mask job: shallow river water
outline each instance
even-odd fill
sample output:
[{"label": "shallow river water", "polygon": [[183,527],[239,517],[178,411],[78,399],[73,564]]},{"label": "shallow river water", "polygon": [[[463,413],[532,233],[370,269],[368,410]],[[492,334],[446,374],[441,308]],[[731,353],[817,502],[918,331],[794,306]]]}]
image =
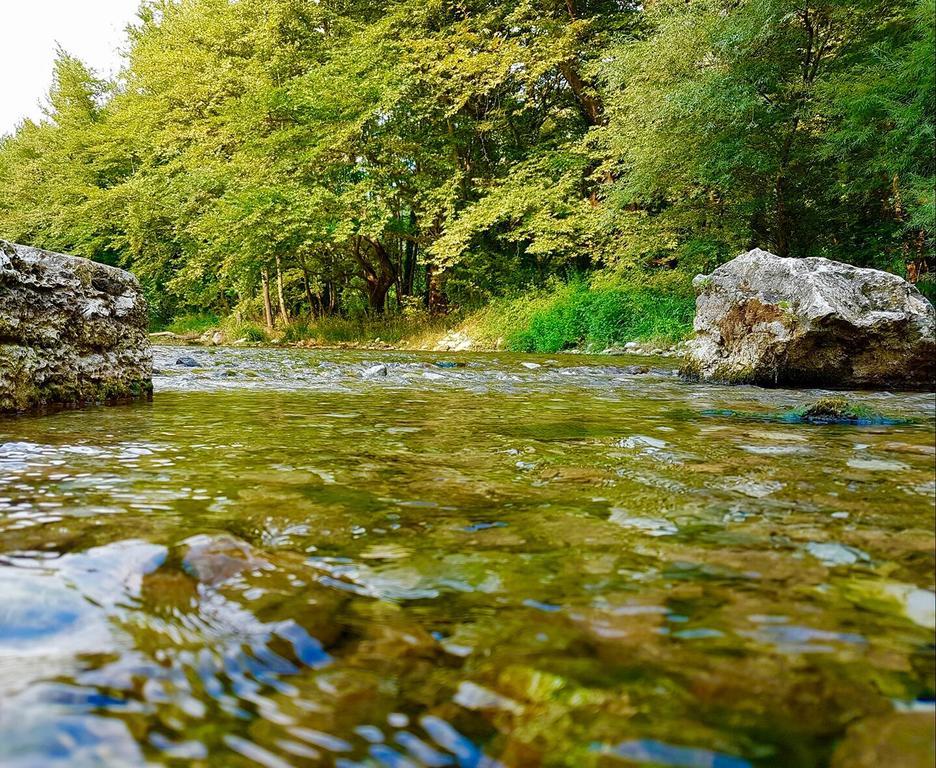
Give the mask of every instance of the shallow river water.
[{"label": "shallow river water", "polygon": [[[0,767],[163,766],[676,766],[694,768],[873,765],[883,737],[894,766],[924,765],[929,758],[934,691],[934,402],[932,394],[854,393],[854,398],[895,421],[867,426],[810,425],[781,417],[822,393],[689,385],[671,376],[672,361],[580,356],[441,355],[365,352],[157,348],[153,403],[0,420]],[[640,363],[661,368],[643,374],[624,367]],[[175,365],[186,354],[198,367]]]}]

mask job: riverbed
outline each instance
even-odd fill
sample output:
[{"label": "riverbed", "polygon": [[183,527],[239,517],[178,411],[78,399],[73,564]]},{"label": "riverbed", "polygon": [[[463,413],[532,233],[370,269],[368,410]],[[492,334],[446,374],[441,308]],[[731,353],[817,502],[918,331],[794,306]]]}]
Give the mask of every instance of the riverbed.
[{"label": "riverbed", "polygon": [[0,760],[4,768],[161,765],[224,766],[587,766],[652,765],[722,768],[861,765],[883,732],[907,760],[927,760],[934,699],[934,395],[852,392],[848,396],[888,418],[868,425],[813,425],[788,415],[824,393],[686,384],[665,358],[157,347],[153,402],[0,420]]}]

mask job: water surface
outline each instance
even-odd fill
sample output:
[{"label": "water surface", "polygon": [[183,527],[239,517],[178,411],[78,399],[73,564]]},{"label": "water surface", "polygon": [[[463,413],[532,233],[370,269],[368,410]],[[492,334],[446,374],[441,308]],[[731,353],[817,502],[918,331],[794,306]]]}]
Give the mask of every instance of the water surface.
[{"label": "water surface", "polygon": [[[903,733],[932,720],[934,691],[934,404],[932,394],[856,393],[855,399],[903,423],[872,426],[813,426],[775,418],[823,393],[688,385],[671,376],[672,361],[579,356],[441,355],[364,352],[157,348],[156,398],[149,404],[0,420],[0,765],[7,766],[581,766],[655,765],[723,768],[844,765],[862,749],[861,730]],[[906,760],[927,760],[927,738],[908,741]],[[175,364],[189,354],[197,367]]]}]

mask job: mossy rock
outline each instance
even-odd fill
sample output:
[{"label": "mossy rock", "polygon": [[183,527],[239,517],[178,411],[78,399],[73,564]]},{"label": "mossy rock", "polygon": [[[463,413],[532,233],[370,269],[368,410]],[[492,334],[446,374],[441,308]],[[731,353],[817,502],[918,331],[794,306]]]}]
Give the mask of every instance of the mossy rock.
[{"label": "mossy rock", "polygon": [[816,424],[876,424],[899,423],[898,420],[890,419],[866,406],[852,402],[843,397],[837,396],[830,396],[821,398],[811,405],[802,408],[796,409],[785,415],[785,420],[806,422]]}]

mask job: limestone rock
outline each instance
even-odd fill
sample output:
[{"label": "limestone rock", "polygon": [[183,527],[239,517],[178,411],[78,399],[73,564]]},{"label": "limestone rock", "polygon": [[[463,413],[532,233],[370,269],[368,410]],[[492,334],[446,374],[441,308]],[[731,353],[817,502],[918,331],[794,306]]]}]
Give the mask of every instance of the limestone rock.
[{"label": "limestone rock", "polygon": [[435,346],[432,351],[451,352],[469,351],[473,345],[472,339],[463,331],[449,331]]},{"label": "limestone rock", "polygon": [[80,258],[53,253],[0,241],[0,413],[26,411],[52,404],[77,405],[150,397],[151,393],[152,362],[147,339],[147,312],[139,282],[126,271]]},{"label": "limestone rock", "polygon": [[683,374],[690,378],[727,383],[747,383],[765,386],[819,386],[837,388],[883,388],[930,389],[936,377],[935,308],[910,283],[895,275],[820,258],[782,258],[756,248],[717,268],[711,275],[697,277],[694,282],[697,292],[695,336],[688,344]]}]

